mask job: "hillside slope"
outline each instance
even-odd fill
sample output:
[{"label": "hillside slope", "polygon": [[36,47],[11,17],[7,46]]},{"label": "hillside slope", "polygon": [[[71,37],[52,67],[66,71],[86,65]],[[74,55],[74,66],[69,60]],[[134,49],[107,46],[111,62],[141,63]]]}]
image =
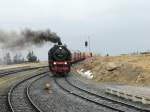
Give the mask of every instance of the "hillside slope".
[{"label": "hillside slope", "polygon": [[82,68],[85,70],[91,70],[93,74],[94,78],[92,79],[99,82],[109,82],[125,84],[138,85],[142,85],[149,86],[150,84],[150,56],[148,55],[144,55],[141,54],[137,55],[133,55],[115,56],[96,56],[90,59],[85,60],[85,61],[77,66],[77,69],[81,69]]}]

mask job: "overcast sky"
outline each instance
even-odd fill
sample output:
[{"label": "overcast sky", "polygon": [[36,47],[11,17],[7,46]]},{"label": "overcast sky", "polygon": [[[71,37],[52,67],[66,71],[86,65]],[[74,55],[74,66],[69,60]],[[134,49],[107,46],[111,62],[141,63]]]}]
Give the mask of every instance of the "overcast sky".
[{"label": "overcast sky", "polygon": [[[19,30],[27,27],[34,29],[44,29],[48,28],[57,33],[68,46],[70,48],[74,50],[79,49],[84,50],[84,42],[89,35],[91,38],[91,42],[92,50],[95,52],[103,54],[103,55],[107,53],[114,55],[124,53],[136,51],[142,51],[150,49],[150,0],[0,0],[0,29],[13,30]],[[40,59],[47,59],[47,52],[50,46],[46,45],[42,48],[38,49],[34,49],[37,55],[39,55]]]}]

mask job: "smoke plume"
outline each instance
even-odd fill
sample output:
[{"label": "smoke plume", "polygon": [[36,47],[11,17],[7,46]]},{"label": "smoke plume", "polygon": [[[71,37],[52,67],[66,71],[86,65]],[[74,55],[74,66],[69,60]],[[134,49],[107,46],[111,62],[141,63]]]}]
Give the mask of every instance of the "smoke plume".
[{"label": "smoke plume", "polygon": [[29,29],[26,29],[22,31],[18,33],[19,32],[8,32],[0,30],[0,46],[1,44],[2,48],[13,49],[17,48],[19,49],[23,49],[34,45],[36,46],[40,46],[44,44],[45,42],[49,42],[61,44],[61,40],[59,36],[57,36],[57,34],[48,30],[43,31],[43,30],[34,31]]}]

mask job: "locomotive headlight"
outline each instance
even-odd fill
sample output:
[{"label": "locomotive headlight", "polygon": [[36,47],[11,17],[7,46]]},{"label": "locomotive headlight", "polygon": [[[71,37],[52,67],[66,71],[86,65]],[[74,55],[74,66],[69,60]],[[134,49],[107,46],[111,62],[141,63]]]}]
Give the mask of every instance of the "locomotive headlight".
[{"label": "locomotive headlight", "polygon": [[67,62],[63,63],[66,65],[67,65]]},{"label": "locomotive headlight", "polygon": [[59,49],[62,49],[62,47],[59,47]]},{"label": "locomotive headlight", "polygon": [[52,63],[55,65],[56,65],[56,62]]}]

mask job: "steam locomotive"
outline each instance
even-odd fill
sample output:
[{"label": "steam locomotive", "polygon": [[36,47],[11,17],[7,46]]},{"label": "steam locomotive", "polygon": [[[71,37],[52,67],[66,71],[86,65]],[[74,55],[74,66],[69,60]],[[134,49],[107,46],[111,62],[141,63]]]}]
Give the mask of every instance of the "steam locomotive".
[{"label": "steam locomotive", "polygon": [[49,68],[52,73],[59,74],[65,74],[69,73],[71,69],[71,65],[75,63],[85,59],[86,58],[85,53],[77,52],[71,53],[71,51],[65,46],[61,44],[57,44],[59,45],[55,45],[49,50],[48,55],[49,64]]},{"label": "steam locomotive", "polygon": [[48,54],[49,66],[50,71],[52,71],[54,73],[68,73],[70,72],[71,62],[71,54],[70,50],[68,50],[66,46],[59,44],[61,45],[55,45],[50,49]]}]

